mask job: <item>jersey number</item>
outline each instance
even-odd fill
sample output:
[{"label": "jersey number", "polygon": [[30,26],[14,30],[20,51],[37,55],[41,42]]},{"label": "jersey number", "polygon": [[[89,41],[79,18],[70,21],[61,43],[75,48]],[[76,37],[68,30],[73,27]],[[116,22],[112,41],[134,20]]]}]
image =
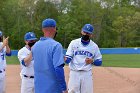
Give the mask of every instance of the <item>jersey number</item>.
[{"label": "jersey number", "polygon": [[4,54],[1,54],[2,60],[4,60]]}]

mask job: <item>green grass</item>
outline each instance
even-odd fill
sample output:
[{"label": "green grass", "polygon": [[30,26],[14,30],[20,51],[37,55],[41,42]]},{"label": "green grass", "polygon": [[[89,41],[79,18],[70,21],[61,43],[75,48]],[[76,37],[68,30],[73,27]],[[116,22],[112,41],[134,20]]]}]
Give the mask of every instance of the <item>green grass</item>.
[{"label": "green grass", "polygon": [[13,64],[18,65],[19,64],[19,60],[18,60],[17,56],[9,56],[11,57],[6,57],[7,63],[8,64]]},{"label": "green grass", "polygon": [[117,54],[113,54],[111,55],[103,55],[103,66],[105,66],[109,67],[107,66],[112,67],[129,67],[140,68],[140,54],[124,54],[126,55],[122,54],[122,55]]},{"label": "green grass", "polygon": [[[101,66],[108,67],[128,67],[133,68],[131,67],[136,68],[140,68],[140,54],[121,54],[123,55],[116,54],[113,54],[109,55],[103,55],[103,65]],[[17,56],[13,56],[9,57],[5,57],[7,58],[7,63],[10,64],[19,64],[19,62]]]}]

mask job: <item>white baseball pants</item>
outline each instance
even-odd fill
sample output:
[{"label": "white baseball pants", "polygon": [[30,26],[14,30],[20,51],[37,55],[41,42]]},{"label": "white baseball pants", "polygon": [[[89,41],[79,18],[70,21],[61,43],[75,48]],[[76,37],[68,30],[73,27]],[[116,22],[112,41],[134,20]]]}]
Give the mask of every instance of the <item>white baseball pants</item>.
[{"label": "white baseball pants", "polygon": [[32,78],[22,77],[21,88],[21,93],[34,93],[34,79]]},{"label": "white baseball pants", "polygon": [[5,93],[5,79],[6,75],[5,77],[5,72],[1,72],[3,73],[0,73],[0,93]]},{"label": "white baseball pants", "polygon": [[68,93],[93,93],[93,84],[92,71],[73,71],[71,70],[70,72],[68,86]]}]

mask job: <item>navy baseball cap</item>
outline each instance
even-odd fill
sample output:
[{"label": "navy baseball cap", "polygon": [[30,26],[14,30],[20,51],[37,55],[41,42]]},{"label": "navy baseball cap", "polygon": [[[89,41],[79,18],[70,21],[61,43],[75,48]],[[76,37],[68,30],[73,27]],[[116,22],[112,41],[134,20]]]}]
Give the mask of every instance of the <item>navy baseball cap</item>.
[{"label": "navy baseball cap", "polygon": [[0,38],[3,34],[2,31],[0,31]]},{"label": "navy baseball cap", "polygon": [[56,21],[54,19],[48,18],[49,19],[45,19],[42,23],[42,28],[49,27],[56,27]]},{"label": "navy baseball cap", "polygon": [[85,24],[82,29],[83,32],[88,32],[86,33],[92,34],[92,33],[94,29],[94,27],[90,24]]},{"label": "navy baseball cap", "polygon": [[29,40],[36,40],[37,39],[34,33],[32,32],[27,32],[24,37],[24,40],[28,41]]}]

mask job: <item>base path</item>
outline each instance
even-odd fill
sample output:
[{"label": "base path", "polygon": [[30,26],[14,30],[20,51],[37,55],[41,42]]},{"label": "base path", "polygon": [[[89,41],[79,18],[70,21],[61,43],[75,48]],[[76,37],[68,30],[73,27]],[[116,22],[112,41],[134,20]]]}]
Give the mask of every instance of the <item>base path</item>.
[{"label": "base path", "polygon": [[[127,68],[109,67],[94,67],[93,70],[94,89],[94,93],[140,93],[140,68]],[[19,77],[20,70],[20,66],[18,65],[8,65],[7,68],[7,73],[6,78],[7,76],[6,83],[6,93],[20,93],[20,75]],[[69,72],[68,66],[65,66],[65,73],[67,82],[68,82]]]}]

